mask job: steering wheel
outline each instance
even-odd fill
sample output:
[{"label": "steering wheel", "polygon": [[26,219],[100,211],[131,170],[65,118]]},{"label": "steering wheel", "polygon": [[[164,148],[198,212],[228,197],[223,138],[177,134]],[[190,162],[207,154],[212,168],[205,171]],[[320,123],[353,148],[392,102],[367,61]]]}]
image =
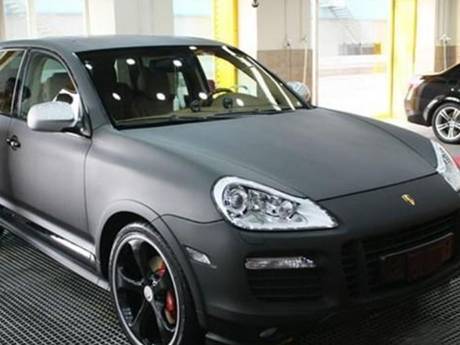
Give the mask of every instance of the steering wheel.
[{"label": "steering wheel", "polygon": [[218,88],[216,89],[210,93],[209,97],[213,99],[216,99],[218,95],[223,94],[229,93],[233,93],[235,91],[229,88]]}]

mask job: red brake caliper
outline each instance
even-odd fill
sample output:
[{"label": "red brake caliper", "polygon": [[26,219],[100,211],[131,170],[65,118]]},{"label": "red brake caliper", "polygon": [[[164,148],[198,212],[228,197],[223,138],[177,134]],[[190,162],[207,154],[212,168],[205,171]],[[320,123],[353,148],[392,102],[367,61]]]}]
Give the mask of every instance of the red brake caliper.
[{"label": "red brake caliper", "polygon": [[[167,321],[171,324],[176,324],[177,308],[176,301],[173,290],[171,289],[167,291],[165,299],[165,308],[164,310]],[[160,266],[155,272],[156,275],[161,279],[167,272],[167,268],[164,262],[165,261],[162,261]]]},{"label": "red brake caliper", "polygon": [[166,295],[165,310],[165,314],[170,324],[175,324],[176,322],[177,311],[176,300],[172,291],[173,290],[169,290]]}]

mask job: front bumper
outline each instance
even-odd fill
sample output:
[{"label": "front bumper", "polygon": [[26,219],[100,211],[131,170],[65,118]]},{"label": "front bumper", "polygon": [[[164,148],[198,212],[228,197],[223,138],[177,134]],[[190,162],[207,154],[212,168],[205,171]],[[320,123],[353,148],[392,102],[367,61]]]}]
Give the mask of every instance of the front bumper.
[{"label": "front bumper", "polygon": [[[237,344],[259,341],[266,344],[269,339],[261,340],[259,336],[261,331],[274,327],[288,331],[310,322],[320,321],[335,313],[369,306],[410,294],[436,284],[455,273],[459,267],[460,241],[456,241],[453,259],[434,275],[412,284],[403,284],[394,287],[376,286],[374,282],[376,276],[375,267],[371,265],[365,249],[368,244],[378,245],[387,238],[401,242],[401,246],[427,241],[445,231],[457,233],[460,223],[460,198],[438,174],[429,177],[390,187],[324,201],[319,204],[327,209],[339,220],[340,226],[332,230],[269,233],[245,232],[236,229],[224,221],[202,224],[171,216],[163,218],[183,247],[187,246],[207,254],[212,261],[213,267],[193,262],[193,272],[200,288],[207,320],[206,326],[213,338],[217,334],[231,344],[230,338]],[[245,258],[257,256],[287,256],[303,255],[313,258],[319,265],[315,270],[288,272],[261,272],[255,275],[244,268]],[[405,204],[401,198],[401,194],[409,194],[415,198],[417,204],[413,207]],[[417,238],[407,241],[406,231],[416,234]],[[387,253],[382,243],[380,255]],[[292,285],[295,281],[302,285]]]}]

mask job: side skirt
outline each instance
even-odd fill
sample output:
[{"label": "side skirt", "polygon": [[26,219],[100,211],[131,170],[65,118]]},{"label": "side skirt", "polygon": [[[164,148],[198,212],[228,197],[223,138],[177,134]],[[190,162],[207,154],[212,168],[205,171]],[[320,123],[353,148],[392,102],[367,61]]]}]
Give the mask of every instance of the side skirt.
[{"label": "side skirt", "polygon": [[71,242],[63,238],[58,236],[20,216],[6,208],[0,206],[0,226],[26,241],[34,247],[53,259],[65,267],[91,282],[106,290],[110,290],[108,282],[97,274],[97,269],[96,260],[93,254]]}]

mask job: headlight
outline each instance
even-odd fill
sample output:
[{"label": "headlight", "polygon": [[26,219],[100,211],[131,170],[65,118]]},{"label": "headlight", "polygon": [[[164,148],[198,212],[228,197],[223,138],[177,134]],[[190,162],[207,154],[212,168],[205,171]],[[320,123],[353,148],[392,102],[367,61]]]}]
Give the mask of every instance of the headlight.
[{"label": "headlight", "polygon": [[337,226],[337,222],[329,215],[327,211],[309,199],[298,198],[257,183],[236,177],[224,177],[217,182],[213,189],[213,196],[218,208],[228,221],[241,229],[250,230],[272,231],[314,229],[329,229]]},{"label": "headlight", "polygon": [[433,141],[432,144],[437,157],[437,172],[444,177],[444,178],[452,187],[456,192],[460,191],[460,172],[458,167],[456,163],[452,157],[444,147],[438,143]]}]

